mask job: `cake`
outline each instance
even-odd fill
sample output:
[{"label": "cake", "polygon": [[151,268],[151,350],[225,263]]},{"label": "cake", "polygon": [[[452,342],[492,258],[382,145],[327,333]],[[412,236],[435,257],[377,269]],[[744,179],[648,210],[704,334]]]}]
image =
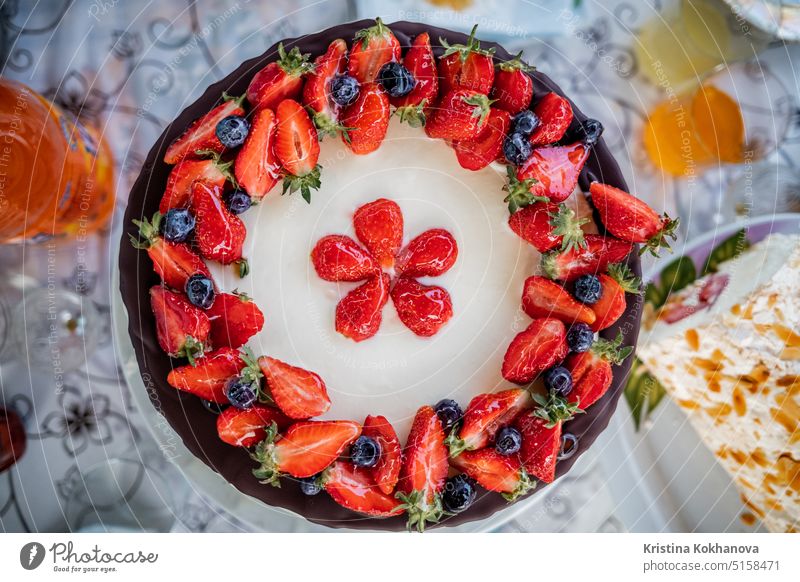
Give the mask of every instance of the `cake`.
[{"label": "cake", "polygon": [[566,472],[609,422],[629,367],[640,315],[638,244],[657,254],[678,223],[655,213],[631,194],[601,137],[602,123],[585,117],[551,80],[494,44],[420,24],[361,21],[280,43],[213,86],[171,124],[151,151],[130,196],[120,257],[121,294],[129,316],[129,333],[153,402],[192,453],[245,494],[327,526],[374,529],[455,525],[486,517]]},{"label": "cake", "polygon": [[647,368],[661,383],[686,414],[703,441],[733,478],[745,504],[773,532],[793,532],[800,529],[800,373],[800,297],[797,291],[800,284],[800,236],[773,234],[671,296],[665,305],[645,316],[643,335],[645,339],[637,353]]}]

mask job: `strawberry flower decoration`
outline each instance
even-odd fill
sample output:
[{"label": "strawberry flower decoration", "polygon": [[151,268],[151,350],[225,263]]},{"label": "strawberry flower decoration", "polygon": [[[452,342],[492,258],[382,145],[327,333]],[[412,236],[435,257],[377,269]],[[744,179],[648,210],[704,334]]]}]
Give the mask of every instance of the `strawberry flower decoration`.
[{"label": "strawberry flower decoration", "polygon": [[[318,241],[311,253],[312,262],[319,277],[332,282],[364,282],[340,300],[336,308],[335,327],[340,334],[359,342],[374,336],[380,328],[383,308],[391,297],[401,322],[417,335],[427,337],[435,334],[453,316],[452,304],[449,292],[440,286],[424,285],[418,281],[417,277],[436,277],[448,271],[456,261],[458,250],[455,239],[447,230],[433,229],[423,232],[403,247],[403,215],[398,205],[391,200],[379,199],[358,208],[353,221],[356,236],[360,244],[347,235],[327,235]],[[384,271],[393,270],[393,276]]]}]

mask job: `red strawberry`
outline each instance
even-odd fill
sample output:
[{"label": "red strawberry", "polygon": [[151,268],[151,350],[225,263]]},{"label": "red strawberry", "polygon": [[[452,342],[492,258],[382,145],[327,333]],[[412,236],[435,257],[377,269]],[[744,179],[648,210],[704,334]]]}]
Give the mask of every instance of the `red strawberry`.
[{"label": "red strawberry", "polygon": [[425,109],[434,104],[438,95],[438,73],[435,58],[432,51],[428,33],[421,33],[413,41],[404,58],[403,63],[417,82],[411,92],[402,97],[390,98],[391,104],[397,108],[396,112],[400,120],[407,122],[413,127],[420,127],[425,124]]},{"label": "red strawberry", "polygon": [[186,357],[193,366],[195,359],[203,355],[210,328],[210,324],[205,312],[191,304],[183,295],[170,291],[158,284],[150,289],[151,307],[156,320],[157,339],[162,350],[172,357]]},{"label": "red strawberry", "polygon": [[232,294],[224,293],[217,294],[212,307],[207,310],[211,325],[211,330],[210,334],[212,345],[218,348],[224,346],[235,348],[245,345],[249,339],[264,327],[264,316],[259,307],[245,294],[238,291]]},{"label": "red strawberry", "polygon": [[198,157],[200,151],[221,153],[225,148],[216,136],[216,127],[219,121],[228,116],[237,115],[241,116],[245,114],[242,104],[244,96],[235,99],[223,93],[223,102],[208,113],[193,122],[186,131],[172,142],[168,148],[164,157],[164,162],[168,164],[174,164],[187,157]]},{"label": "red strawberry", "polygon": [[283,430],[289,426],[292,421],[285,417],[277,408],[256,403],[251,408],[244,410],[231,406],[222,411],[217,419],[217,427],[219,438],[224,442],[233,446],[250,447],[264,440],[267,435],[266,427],[270,427],[274,422],[279,430]]},{"label": "red strawberry", "polygon": [[552,250],[542,257],[542,269],[547,278],[570,281],[584,274],[594,274],[604,271],[610,263],[620,262],[628,256],[633,248],[632,243],[601,235],[586,235],[584,239],[586,247],[580,248],[575,248],[565,251]]},{"label": "red strawberry", "polygon": [[458,246],[453,236],[447,231],[443,229],[432,229],[422,233],[412,240],[399,254],[396,261],[396,271],[398,276],[403,275],[407,277],[438,276],[448,271],[456,261],[458,254]]},{"label": "red strawberry", "polygon": [[490,110],[490,101],[484,94],[467,89],[455,89],[445,93],[434,107],[425,124],[425,131],[429,137],[450,140],[467,140],[476,138],[487,124]]},{"label": "red strawberry", "polygon": [[566,132],[573,119],[573,112],[569,101],[555,93],[551,92],[542,97],[535,106],[533,110],[540,121],[539,125],[530,137],[531,144],[535,146],[552,144],[560,140]]},{"label": "red strawberry", "polygon": [[564,324],[559,320],[551,318],[535,319],[527,329],[519,333],[511,342],[505,355],[502,367],[502,374],[505,379],[516,384],[527,384],[534,380],[539,373],[561,361],[567,354],[566,332]]},{"label": "red strawberry", "polygon": [[287,364],[274,358],[263,356],[258,359],[258,364],[266,380],[266,384],[270,394],[275,403],[286,416],[295,419],[306,419],[323,414],[329,409],[331,404],[324,382],[320,376],[313,372]]},{"label": "red strawberry", "polygon": [[527,73],[535,69],[521,60],[521,51],[515,58],[498,64],[491,96],[497,101],[496,107],[506,111],[513,115],[527,108],[530,104],[533,93],[533,80]]},{"label": "red strawberry", "polygon": [[374,83],[383,64],[392,61],[401,61],[401,45],[389,28],[382,22],[380,18],[376,18],[374,26],[360,30],[355,35],[353,44],[349,54],[348,73],[362,84]]},{"label": "red strawberry", "polygon": [[493,57],[494,49],[482,49],[479,42],[475,37],[477,24],[473,28],[466,44],[449,45],[446,40],[440,38],[440,42],[445,51],[440,58],[438,68],[443,93],[456,89],[469,89],[488,96],[492,88],[495,76]]},{"label": "red strawberry", "polygon": [[400,319],[412,332],[419,336],[426,337],[433,336],[449,321],[453,314],[452,302],[449,294],[443,287],[422,285],[414,279],[402,277],[396,280],[391,291],[391,296]]},{"label": "red strawberry", "polygon": [[520,181],[535,180],[530,187],[531,195],[544,197],[556,203],[566,200],[572,193],[576,187],[580,173],[590,153],[590,148],[580,142],[565,146],[541,147],[534,150],[531,156],[517,172],[517,176]]},{"label": "red strawberry", "polygon": [[303,198],[309,203],[311,199],[311,189],[317,189],[321,186],[320,177],[321,168],[318,164],[320,149],[317,132],[306,110],[296,101],[289,99],[284,99],[278,106],[276,111],[277,119],[277,130],[274,148],[275,155],[282,164],[285,174],[283,185],[283,193],[293,193],[299,190]]},{"label": "red strawberry", "polygon": [[230,170],[231,162],[222,162],[218,154],[214,154],[213,158],[205,159],[197,159],[187,158],[180,161],[174,166],[169,175],[166,188],[159,206],[159,211],[162,215],[172,208],[187,208],[190,203],[192,184],[196,181],[201,181],[213,186],[222,188],[231,177]]},{"label": "red strawberry", "polygon": [[260,442],[251,456],[261,466],[253,470],[253,474],[265,484],[279,485],[278,479],[285,474],[298,478],[311,477],[329,467],[361,433],[361,426],[352,421],[303,421],[292,424],[282,437],[278,435],[277,426],[273,425],[267,428],[265,439]]},{"label": "red strawberry", "polygon": [[596,319],[595,312],[589,307],[577,301],[560,285],[546,278],[538,276],[532,276],[525,280],[522,298],[522,308],[533,319],[551,317],[561,320],[567,325],[580,322],[592,325]]},{"label": "red strawberry", "polygon": [[340,107],[332,98],[330,90],[330,84],[333,77],[342,74],[346,67],[346,60],[347,46],[344,40],[336,39],[330,43],[326,53],[315,59],[314,70],[306,79],[303,91],[303,104],[313,112],[313,121],[321,137],[327,134],[334,135],[343,129],[338,122]]},{"label": "red strawberry", "polygon": [[356,235],[382,267],[388,269],[394,265],[395,256],[401,248],[403,237],[403,216],[399,206],[393,201],[381,198],[358,208],[354,215],[353,222]]},{"label": "red strawberry", "polygon": [[273,188],[278,181],[280,173],[280,165],[274,153],[274,147],[277,126],[275,115],[271,109],[262,109],[254,113],[248,137],[237,155],[234,169],[237,183],[255,200],[260,200]]},{"label": "red strawberry", "polygon": [[470,140],[463,140],[452,142],[460,165],[464,168],[471,170],[479,170],[484,168],[496,159],[501,151],[503,141],[510,125],[510,115],[501,109],[491,108],[486,126],[476,137]]},{"label": "red strawberry", "polygon": [[509,217],[509,225],[514,232],[526,241],[533,245],[541,254],[558,247],[564,250],[581,246],[584,241],[583,225],[590,221],[586,218],[578,219],[574,210],[563,204],[557,204],[546,202],[536,202],[518,210]]},{"label": "red strawberry", "polygon": [[327,281],[361,281],[378,272],[378,268],[373,257],[349,237],[342,235],[328,235],[319,240],[313,249],[311,255],[312,262],[319,277]]},{"label": "red strawberry", "polygon": [[465,451],[450,461],[452,465],[466,474],[487,490],[501,493],[508,501],[512,501],[534,489],[536,484],[522,467],[520,461],[516,457],[501,455],[493,447],[474,451]]},{"label": "red strawberry", "polygon": [[522,444],[519,454],[519,458],[522,463],[527,474],[545,483],[551,483],[555,478],[555,471],[557,459],[561,444],[561,435],[562,421],[558,420],[554,423],[550,423],[546,420],[530,414],[522,414],[515,422],[515,426],[520,432],[522,436]]},{"label": "red strawberry", "polygon": [[520,411],[526,409],[531,403],[530,393],[526,390],[514,388],[496,393],[481,394],[474,397],[470,402],[465,413],[462,425],[457,437],[453,434],[449,435],[447,439],[451,458],[459,455],[462,451],[480,449],[488,445],[498,430],[512,421]]},{"label": "red strawberry", "polygon": [[167,377],[167,382],[176,389],[191,393],[205,400],[217,403],[226,403],[228,400],[224,390],[226,382],[232,377],[237,376],[245,366],[245,362],[242,360],[238,351],[230,348],[222,348],[209,353],[194,366],[188,365],[175,368],[170,371]]},{"label": "red strawberry", "polygon": [[342,138],[353,153],[361,155],[370,153],[378,149],[388,130],[390,111],[389,98],[379,85],[372,83],[362,86],[359,95],[355,102],[345,109],[341,118],[342,125],[348,129],[342,133]]},{"label": "red strawberry", "polygon": [[283,99],[298,99],[303,87],[303,76],[314,70],[314,65],[308,61],[309,54],[301,54],[298,47],[293,47],[287,55],[281,42],[278,48],[279,59],[268,64],[254,75],[247,89],[246,95],[248,100],[253,107],[260,109],[266,108],[274,110]]},{"label": "red strawberry", "polygon": [[434,409],[429,406],[423,406],[417,411],[404,452],[397,497],[403,502],[403,508],[408,514],[408,527],[423,532],[427,522],[437,523],[443,514],[441,496],[448,470],[447,453],[442,426]]},{"label": "red strawberry", "polygon": [[676,239],[676,230],[679,220],[673,220],[667,215],[660,216],[646,204],[634,196],[617,188],[594,181],[590,186],[591,200],[593,205],[597,210],[603,224],[608,231],[619,239],[635,243],[644,243],[639,254],[649,251],[658,258],[661,247],[670,248],[667,238]]},{"label": "red strawberry", "polygon": [[382,310],[389,298],[389,287],[390,281],[388,275],[383,274],[374,276],[358,287],[349,292],[338,304],[336,309],[335,326],[337,332],[357,342],[370,338],[376,334],[382,321]]},{"label": "red strawberry", "polygon": [[380,490],[378,486],[373,483],[368,470],[356,467],[349,463],[337,460],[324,474],[323,481],[326,492],[339,504],[348,509],[367,515],[377,517],[387,517],[401,514],[403,510],[399,501],[389,493]]},{"label": "red strawberry", "polygon": [[608,328],[619,319],[626,309],[626,292],[636,294],[640,293],[641,281],[633,276],[629,268],[623,263],[613,263],[608,266],[608,274],[598,274],[602,288],[601,296],[592,308],[598,318],[592,325],[593,332]]},{"label": "red strawberry", "polygon": [[567,359],[564,365],[572,373],[574,386],[567,398],[569,402],[574,403],[584,410],[593,404],[602,397],[611,385],[613,378],[612,365],[620,365],[633,351],[632,346],[622,347],[623,338],[621,332],[614,341],[598,338],[587,352],[571,354]]},{"label": "red strawberry", "polygon": [[384,494],[389,495],[393,493],[399,479],[400,470],[402,461],[401,448],[399,440],[393,427],[384,416],[367,416],[363,425],[362,434],[376,440],[380,444],[381,455],[377,463],[370,471],[373,481]]},{"label": "red strawberry", "polygon": [[195,233],[195,243],[203,257],[210,260],[215,260],[223,264],[230,264],[235,262],[240,265],[240,271],[245,264],[242,258],[242,249],[246,234],[246,227],[239,217],[231,213],[221,199],[221,190],[207,185],[201,182],[196,182],[193,187],[191,203],[191,207],[196,220]]}]

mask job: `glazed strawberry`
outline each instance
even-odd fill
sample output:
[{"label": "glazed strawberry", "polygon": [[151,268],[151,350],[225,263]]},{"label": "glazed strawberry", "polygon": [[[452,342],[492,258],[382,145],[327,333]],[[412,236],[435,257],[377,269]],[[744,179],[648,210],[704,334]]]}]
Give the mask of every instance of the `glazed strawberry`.
[{"label": "glazed strawberry", "polygon": [[617,188],[596,182],[589,185],[592,203],[599,213],[602,223],[609,232],[621,240],[643,244],[640,254],[648,251],[654,256],[658,257],[660,248],[670,248],[668,238],[676,239],[676,231],[679,221],[673,220],[667,215],[660,216],[646,204],[634,196]]},{"label": "glazed strawberry", "polygon": [[519,333],[511,342],[505,355],[502,367],[502,376],[508,381],[522,385],[532,382],[540,373],[563,359],[567,353],[566,332],[564,324],[559,320],[552,318],[535,319],[527,329]]},{"label": "glazed strawberry", "polygon": [[615,340],[611,341],[603,338],[597,338],[588,352],[570,354],[564,364],[573,376],[573,388],[567,397],[568,401],[575,404],[584,410],[593,404],[603,396],[609,388],[613,379],[612,365],[620,365],[633,351],[632,346],[622,347],[623,340],[621,331]]},{"label": "glazed strawberry", "polygon": [[320,188],[320,172],[321,168],[318,164],[320,149],[317,132],[306,110],[296,101],[289,99],[282,100],[276,109],[277,121],[277,128],[274,151],[284,170],[283,193],[293,193],[299,190],[303,198],[309,203],[311,199],[311,190]]},{"label": "glazed strawberry", "polygon": [[513,115],[529,107],[533,94],[533,79],[527,74],[535,69],[521,60],[521,51],[515,58],[498,64],[491,96],[497,101],[495,106]]},{"label": "glazed strawberry", "polygon": [[590,147],[580,143],[563,146],[542,147],[535,149],[529,159],[519,168],[517,176],[520,181],[533,179],[530,189],[531,194],[547,198],[552,202],[559,203],[567,199],[576,188],[580,173],[590,153]]},{"label": "glazed strawberry", "polygon": [[250,197],[257,201],[263,198],[278,182],[280,174],[280,165],[274,153],[274,147],[277,126],[275,115],[271,109],[261,109],[253,114],[250,130],[246,140],[237,155],[234,168],[236,180],[239,186],[245,190]]},{"label": "glazed strawberry", "polygon": [[325,54],[321,55],[315,59],[314,70],[306,78],[303,90],[303,105],[313,112],[313,121],[321,138],[327,134],[334,135],[343,129],[338,122],[340,107],[332,98],[330,88],[331,79],[345,71],[347,46],[343,39],[335,39],[329,46]]},{"label": "glazed strawberry", "polygon": [[157,337],[160,346],[171,358],[186,357],[193,366],[195,359],[203,356],[210,328],[210,324],[205,312],[191,304],[183,295],[170,291],[158,284],[150,289],[151,307],[155,317]]},{"label": "glazed strawberry", "polygon": [[226,117],[236,115],[241,116],[245,114],[242,104],[244,97],[234,98],[223,93],[223,102],[202,117],[194,121],[184,133],[173,141],[168,148],[164,157],[164,162],[168,164],[175,164],[187,157],[196,157],[205,155],[209,152],[222,153],[225,148],[216,136],[216,127],[219,121]]},{"label": "glazed strawberry", "polygon": [[342,134],[342,138],[353,153],[361,155],[367,154],[377,150],[385,137],[389,125],[390,107],[388,96],[377,84],[371,83],[362,86],[358,97],[355,102],[344,110],[341,117],[341,124],[347,129]]},{"label": "glazed strawberry", "polygon": [[372,83],[376,81],[378,73],[383,65],[391,61],[401,61],[401,45],[389,28],[382,22],[380,18],[376,18],[375,25],[358,31],[355,35],[353,44],[349,54],[348,73],[362,84]]},{"label": "glazed strawberry", "polygon": [[217,403],[227,403],[228,400],[224,390],[226,382],[232,377],[237,376],[245,366],[238,350],[224,347],[210,352],[195,365],[180,366],[171,370],[167,377],[167,381],[172,387],[195,395],[205,400]]},{"label": "glazed strawberry", "polygon": [[399,206],[393,201],[385,199],[379,199],[357,208],[353,220],[356,235],[359,239],[383,268],[391,268],[394,264],[395,256],[402,246],[403,234],[403,216]]},{"label": "glazed strawberry", "polygon": [[404,451],[397,496],[403,503],[402,507],[408,513],[408,529],[415,528],[422,533],[427,522],[437,523],[443,515],[441,496],[448,470],[447,449],[444,443],[444,433],[438,416],[431,406],[423,406],[417,412]]},{"label": "glazed strawberry", "polygon": [[335,319],[335,328],[337,332],[357,342],[370,338],[376,334],[382,321],[382,310],[389,298],[389,287],[390,283],[388,275],[383,274],[372,277],[366,282],[349,292],[337,305]]},{"label": "glazed strawberry", "polygon": [[229,445],[243,447],[250,447],[264,440],[267,435],[267,428],[275,424],[278,430],[284,430],[293,422],[286,417],[276,408],[257,403],[245,410],[231,406],[222,411],[217,419],[217,430],[220,439]]},{"label": "glazed strawberry", "polygon": [[414,77],[416,83],[411,92],[404,96],[390,98],[390,102],[396,108],[396,113],[402,122],[406,122],[413,127],[422,127],[425,123],[425,110],[436,102],[438,94],[438,73],[428,33],[422,33],[414,39],[403,60],[404,65]]},{"label": "glazed strawberry", "polygon": [[460,165],[466,169],[473,170],[481,170],[497,159],[501,151],[503,141],[510,125],[510,115],[506,111],[492,107],[485,127],[475,138],[468,140],[461,140],[453,142],[453,147]]},{"label": "glazed strawberry", "polygon": [[573,117],[572,107],[567,99],[555,93],[551,92],[542,97],[537,103],[533,110],[540,121],[539,125],[531,135],[530,141],[533,146],[539,146],[555,143],[563,137],[572,121]]},{"label": "glazed strawberry", "polygon": [[555,478],[556,463],[561,444],[562,420],[551,424],[546,420],[530,414],[522,414],[515,422],[515,426],[522,436],[522,443],[519,454],[519,458],[527,474],[545,483],[551,483]]},{"label": "glazed strawberry", "polygon": [[473,28],[466,44],[449,45],[446,40],[440,38],[440,44],[446,49],[439,60],[438,69],[441,82],[442,94],[455,89],[468,89],[488,96],[492,88],[495,76],[493,57],[494,49],[482,49],[479,42],[475,37],[477,24]]},{"label": "glazed strawberry", "polygon": [[319,240],[312,250],[311,257],[315,270],[320,278],[327,281],[361,281],[378,272],[378,267],[373,257],[349,237],[342,235],[328,235]]},{"label": "glazed strawberry", "polygon": [[240,267],[240,273],[246,273],[246,264],[242,256],[242,249],[246,234],[246,227],[239,217],[231,213],[221,199],[222,191],[218,188],[212,187],[201,182],[196,182],[192,189],[191,208],[196,220],[195,233],[195,244],[204,258],[217,261],[223,264],[237,263]]},{"label": "glazed strawberry", "polygon": [[429,137],[450,140],[467,140],[476,138],[484,128],[488,120],[490,109],[490,101],[486,95],[469,89],[454,89],[443,94],[443,96],[433,108],[425,123],[425,131]]},{"label": "glazed strawberry", "polygon": [[596,316],[592,308],[577,301],[560,285],[546,278],[538,276],[532,276],[525,280],[522,297],[522,307],[526,314],[535,319],[550,317],[558,319],[568,326],[579,321],[590,325],[595,322]]},{"label": "glazed strawberry", "polygon": [[239,292],[231,293],[220,293],[216,295],[214,303],[207,311],[211,326],[210,338],[213,346],[217,348],[225,346],[235,348],[245,345],[250,338],[262,330],[264,323],[264,315],[257,305],[245,293]]},{"label": "glazed strawberry", "polygon": [[362,435],[370,437],[378,442],[381,450],[381,455],[377,463],[369,471],[375,484],[384,494],[389,495],[393,493],[399,479],[400,470],[402,461],[401,448],[397,435],[393,427],[385,417],[369,415],[364,421]]},{"label": "glazed strawberry", "polygon": [[471,400],[464,414],[462,425],[457,436],[453,434],[448,436],[447,443],[451,457],[455,457],[464,451],[480,449],[488,445],[500,428],[508,424],[523,410],[530,406],[531,402],[530,394],[527,390],[514,388],[496,393],[480,394]]},{"label": "glazed strawberry", "polygon": [[266,438],[259,443],[251,457],[261,466],[252,472],[262,483],[279,486],[279,478],[285,474],[299,478],[311,477],[329,467],[361,433],[361,425],[350,421],[302,421],[291,425],[280,437],[276,423],[266,429]]},{"label": "glazed strawberry", "polygon": [[641,287],[641,281],[633,275],[629,268],[623,263],[608,264],[608,274],[599,274],[598,277],[601,283],[602,291],[600,298],[591,306],[597,317],[596,321],[591,325],[593,332],[608,328],[619,319],[626,309],[626,293],[639,294]]},{"label": "glazed strawberry", "polygon": [[574,210],[568,207],[564,203],[558,204],[546,202],[536,202],[518,210],[509,217],[509,225],[514,232],[524,240],[533,245],[539,252],[543,253],[558,247],[562,250],[577,248],[584,244],[584,233],[581,227],[590,221],[586,218],[578,219]]},{"label": "glazed strawberry", "polygon": [[321,377],[313,372],[291,365],[274,358],[263,356],[258,359],[258,364],[266,380],[266,386],[272,399],[285,415],[294,419],[306,419],[323,414],[329,409],[331,403],[327,393],[325,384]]},{"label": "glazed strawberry", "polygon": [[620,262],[628,256],[633,248],[633,244],[610,237],[599,235],[584,235],[585,247],[564,251],[554,250],[549,252],[542,257],[542,269],[545,275],[550,278],[565,281],[570,281],[582,275],[599,273],[605,270],[610,263]]},{"label": "glazed strawberry", "polygon": [[449,293],[441,287],[423,285],[414,279],[402,277],[397,279],[391,290],[391,296],[400,319],[406,327],[418,336],[427,337],[433,336],[449,321],[453,314],[452,302]]},{"label": "glazed strawberry", "polygon": [[451,460],[452,465],[466,474],[487,490],[501,493],[509,501],[513,501],[534,489],[536,484],[522,467],[519,459],[514,456],[501,455],[493,448],[487,448],[479,450],[466,451]]},{"label": "glazed strawberry", "polygon": [[228,180],[233,179],[230,172],[231,162],[222,162],[218,154],[212,152],[212,157],[205,159],[186,158],[178,162],[173,168],[168,176],[167,185],[159,206],[159,213],[164,214],[172,208],[187,208],[190,203],[192,184],[196,181],[201,181],[213,186],[222,188]]},{"label": "glazed strawberry", "polygon": [[300,97],[303,87],[303,77],[314,70],[314,65],[310,63],[308,54],[301,54],[298,47],[293,47],[287,54],[281,42],[278,47],[278,60],[268,64],[254,75],[247,89],[246,95],[249,102],[254,108],[261,109],[265,108],[275,110],[283,99],[296,99]]},{"label": "glazed strawberry", "polygon": [[342,461],[337,461],[324,473],[323,480],[325,491],[339,504],[346,508],[362,514],[377,517],[385,517],[403,514],[403,510],[400,501],[389,493],[383,491],[372,481],[370,471]]},{"label": "glazed strawberry", "polygon": [[448,271],[456,261],[458,254],[458,246],[453,236],[447,231],[443,229],[431,229],[417,236],[398,254],[395,265],[398,276],[403,275],[407,277],[438,276]]}]

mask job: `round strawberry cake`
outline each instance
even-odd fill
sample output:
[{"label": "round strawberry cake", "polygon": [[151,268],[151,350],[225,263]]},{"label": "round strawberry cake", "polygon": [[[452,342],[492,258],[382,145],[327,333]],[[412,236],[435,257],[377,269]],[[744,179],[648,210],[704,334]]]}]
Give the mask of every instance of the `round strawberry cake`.
[{"label": "round strawberry cake", "polygon": [[387,25],[378,20],[342,25],[307,37],[285,40],[215,84],[169,126],[150,153],[130,196],[120,257],[121,289],[140,370],[151,379],[150,396],[190,451],[244,493],[327,526],[373,529],[417,529],[482,519],[564,475],[607,424],[629,368],[641,316],[638,249],[659,252],[678,222],[657,214],[631,194],[602,139],[602,124],[583,115],[551,80],[517,56],[475,37],[408,22]]}]

